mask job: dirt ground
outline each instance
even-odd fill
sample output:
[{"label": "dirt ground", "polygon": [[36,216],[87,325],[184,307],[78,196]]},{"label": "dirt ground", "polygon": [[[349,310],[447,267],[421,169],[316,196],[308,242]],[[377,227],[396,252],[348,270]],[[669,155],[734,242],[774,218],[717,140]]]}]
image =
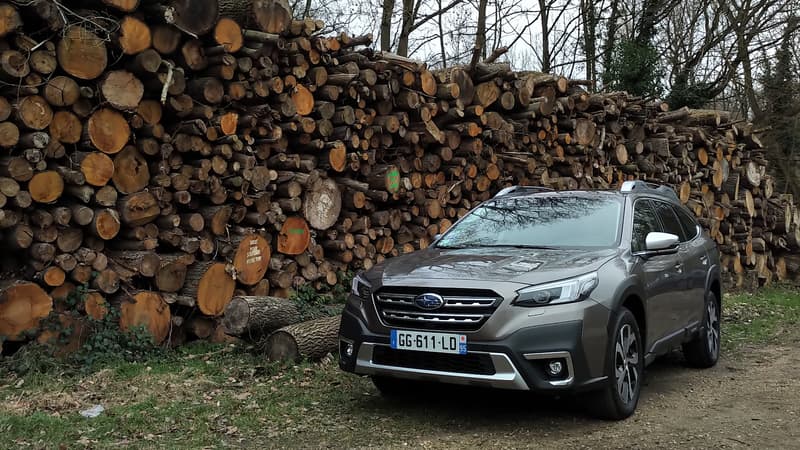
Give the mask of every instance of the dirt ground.
[{"label": "dirt ground", "polygon": [[[778,346],[742,348],[735,355],[726,355],[714,369],[696,370],[685,367],[680,353],[660,359],[648,368],[644,388],[637,413],[624,422],[606,422],[594,420],[582,414],[578,400],[543,399],[517,393],[450,389],[438,392],[436,400],[417,398],[400,401],[385,400],[372,393],[357,400],[348,409],[361,407],[373,409],[374,426],[366,425],[363,430],[372,434],[367,447],[389,443],[389,447],[434,448],[578,448],[595,449],[632,448],[800,448],[800,359],[799,338]],[[342,441],[327,441],[322,435],[315,445],[339,447]],[[392,416],[404,416],[403,427],[392,427]],[[301,441],[314,446],[314,437],[307,436]],[[420,424],[418,429],[408,429],[409,422]],[[420,413],[420,403],[425,404],[424,413]]]},{"label": "dirt ground", "polygon": [[[544,449],[664,449],[717,448],[800,449],[800,332],[793,326],[770,344],[744,346],[735,351],[727,350],[716,368],[697,370],[686,367],[680,352],[660,359],[648,368],[637,413],[623,422],[604,422],[587,417],[578,398],[551,399],[510,391],[495,391],[439,386],[429,393],[396,400],[382,399],[368,379],[341,372],[334,361],[292,368],[276,375],[254,375],[258,367],[233,360],[226,364],[194,358],[155,367],[127,366],[106,370],[61,384],[26,388],[19,379],[0,389],[0,448],[179,448],[392,448],[483,449],[531,448]],[[77,412],[97,403],[103,403],[108,410],[96,419],[83,419]]]}]

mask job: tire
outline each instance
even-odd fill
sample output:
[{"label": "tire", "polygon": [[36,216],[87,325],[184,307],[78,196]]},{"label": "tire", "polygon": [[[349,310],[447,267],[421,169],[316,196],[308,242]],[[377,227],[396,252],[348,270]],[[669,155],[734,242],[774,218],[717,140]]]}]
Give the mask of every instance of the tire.
[{"label": "tire", "polygon": [[719,359],[721,330],[720,325],[720,306],[718,300],[713,292],[706,293],[703,323],[698,335],[691,341],[683,345],[683,351],[685,359],[690,366],[698,368],[709,368],[714,366]]},{"label": "tire", "polygon": [[418,381],[384,376],[373,375],[371,378],[373,383],[382,396],[388,398],[398,398],[412,396],[419,394],[429,388],[429,384]]},{"label": "tire", "polygon": [[644,354],[643,345],[638,324],[633,314],[628,309],[623,307],[616,316],[612,327],[613,333],[609,342],[607,352],[606,374],[609,380],[606,387],[589,395],[588,411],[595,417],[606,420],[622,420],[632,415],[635,411],[639,400],[644,370]]}]

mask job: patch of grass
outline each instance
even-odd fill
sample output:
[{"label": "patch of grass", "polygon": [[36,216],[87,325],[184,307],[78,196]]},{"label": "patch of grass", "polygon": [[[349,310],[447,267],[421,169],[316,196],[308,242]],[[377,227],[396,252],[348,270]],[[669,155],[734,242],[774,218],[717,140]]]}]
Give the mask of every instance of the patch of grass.
[{"label": "patch of grass", "polygon": [[796,329],[800,322],[800,292],[795,288],[784,288],[764,289],[754,293],[741,293],[726,295],[723,301],[723,330],[722,334],[723,344],[731,348],[736,348],[746,344],[760,344],[779,341],[782,336],[791,335],[797,336]]},{"label": "patch of grass", "polygon": [[[537,423],[547,423],[562,413],[565,423],[575,424],[575,411],[564,412],[562,404],[524,396],[517,392],[466,393],[458,391],[453,396],[447,387],[437,387],[435,393],[405,400],[381,399],[368,379],[341,372],[333,359],[290,367],[268,363],[250,348],[199,343],[157,353],[145,361],[108,360],[89,372],[48,366],[22,374],[0,373],[0,448],[118,447],[129,448],[333,448],[371,446],[398,448],[420,443],[422,439],[454,439],[483,435],[500,427],[527,427]],[[774,341],[784,336],[800,337],[795,329],[800,322],[800,292],[775,289],[752,294],[725,295],[724,302],[724,337],[727,348]],[[80,412],[99,404],[106,410],[94,420],[80,416]]]}]

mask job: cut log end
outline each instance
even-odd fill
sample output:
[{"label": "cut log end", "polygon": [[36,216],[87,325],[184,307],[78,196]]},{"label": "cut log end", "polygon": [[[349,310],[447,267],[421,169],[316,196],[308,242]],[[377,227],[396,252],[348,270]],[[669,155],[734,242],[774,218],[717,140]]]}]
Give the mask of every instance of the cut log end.
[{"label": "cut log end", "polygon": [[155,343],[162,343],[166,338],[170,329],[171,317],[169,306],[164,300],[161,295],[155,292],[145,291],[141,291],[128,298],[124,299],[120,309],[120,328],[126,332],[130,332],[136,327],[144,327],[149,333]]},{"label": "cut log end", "polygon": [[53,307],[52,298],[40,287],[33,283],[21,282],[19,283],[8,283],[0,289],[0,336],[5,336],[7,340],[13,341],[24,339],[26,331],[37,331],[41,320],[49,315]]}]

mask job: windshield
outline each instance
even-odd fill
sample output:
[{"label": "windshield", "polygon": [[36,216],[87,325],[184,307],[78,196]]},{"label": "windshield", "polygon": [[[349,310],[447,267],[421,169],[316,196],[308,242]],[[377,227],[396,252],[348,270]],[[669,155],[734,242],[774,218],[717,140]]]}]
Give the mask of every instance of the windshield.
[{"label": "windshield", "polygon": [[488,246],[536,247],[545,248],[580,247],[596,247],[605,248],[614,246],[617,241],[623,201],[619,197],[608,195],[579,196],[547,195],[510,198],[489,201],[479,206],[445,234],[435,246],[442,248],[458,248]]}]

